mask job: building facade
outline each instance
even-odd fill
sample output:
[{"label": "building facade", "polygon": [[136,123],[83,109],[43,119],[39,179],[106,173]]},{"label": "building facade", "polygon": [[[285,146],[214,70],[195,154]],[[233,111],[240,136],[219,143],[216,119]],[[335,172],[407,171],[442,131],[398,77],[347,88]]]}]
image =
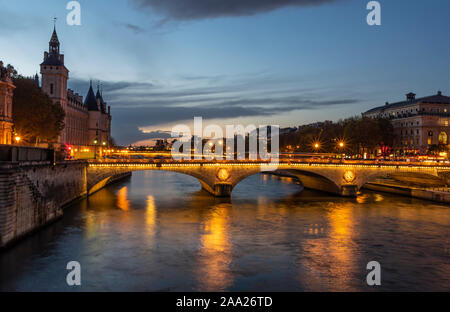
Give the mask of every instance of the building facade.
[{"label": "building facade", "polygon": [[44,52],[44,61],[40,66],[40,70],[42,77],[42,90],[51,98],[54,103],[59,103],[65,111],[65,127],[60,136],[59,143],[71,146],[75,149],[88,149],[97,146],[109,146],[111,139],[111,115],[110,108],[104,100],[99,88],[95,96],[91,82],[85,102],[83,97],[74,91],[67,88],[67,84],[69,77],[69,71],[66,67],[64,61],[64,56],[60,51],[60,43],[57,34],[56,29],[54,29],[49,45],[49,51]]},{"label": "building facade", "polygon": [[387,103],[383,106],[375,108],[363,113],[363,116],[371,118],[385,118],[390,120],[394,128],[394,149],[408,153],[422,154],[428,151],[431,146],[438,145],[449,145],[450,125],[450,97],[444,95],[439,91],[436,95],[420,98],[416,98],[416,94],[410,93],[406,95],[406,101],[391,104]]},{"label": "building facade", "polygon": [[15,88],[11,79],[11,71],[4,67],[2,61],[0,61],[0,144],[13,144],[13,125],[12,110],[13,92]]}]

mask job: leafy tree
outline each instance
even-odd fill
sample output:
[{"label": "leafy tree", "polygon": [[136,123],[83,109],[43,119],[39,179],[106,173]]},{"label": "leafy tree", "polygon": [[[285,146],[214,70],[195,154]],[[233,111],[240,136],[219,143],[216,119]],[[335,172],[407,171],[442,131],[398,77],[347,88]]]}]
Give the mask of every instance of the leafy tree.
[{"label": "leafy tree", "polygon": [[37,86],[33,80],[21,77],[16,77],[14,81],[15,87],[13,99],[13,118],[15,126],[15,130],[24,142],[31,144],[37,144],[41,142],[55,142],[64,128],[64,124],[65,112],[59,103],[54,104],[50,98]]},{"label": "leafy tree", "polygon": [[[312,152],[317,151],[331,153],[335,152],[337,153],[344,152],[348,154],[361,155],[365,152],[370,154],[374,154],[375,150],[382,147],[392,147],[394,138],[394,132],[393,127],[389,120],[385,119],[374,119],[358,117],[353,117],[335,122],[327,121],[308,125],[300,126],[297,131],[280,136],[280,147],[289,150],[294,149],[301,152]],[[314,143],[319,143],[320,148],[318,150],[314,148]],[[338,147],[341,140],[345,143],[344,147]]]}]

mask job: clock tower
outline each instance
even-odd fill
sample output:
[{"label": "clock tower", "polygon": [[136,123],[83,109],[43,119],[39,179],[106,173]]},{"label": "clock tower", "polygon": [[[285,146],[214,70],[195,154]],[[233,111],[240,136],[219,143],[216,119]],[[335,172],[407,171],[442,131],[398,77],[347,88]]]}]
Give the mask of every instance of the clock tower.
[{"label": "clock tower", "polygon": [[[49,43],[49,50],[44,53],[44,60],[40,67],[40,72],[42,76],[42,90],[51,98],[54,103],[59,103],[67,114],[67,82],[69,78],[69,72],[64,63],[64,55],[60,53],[60,44],[55,27]],[[67,136],[64,129],[59,140],[60,143],[65,143],[67,139]]]}]

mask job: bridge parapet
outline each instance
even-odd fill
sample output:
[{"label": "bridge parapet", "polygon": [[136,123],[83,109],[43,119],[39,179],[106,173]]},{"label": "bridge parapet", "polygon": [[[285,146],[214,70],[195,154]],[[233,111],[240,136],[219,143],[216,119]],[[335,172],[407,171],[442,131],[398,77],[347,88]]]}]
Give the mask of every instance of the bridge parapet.
[{"label": "bridge parapet", "polygon": [[[356,196],[360,188],[371,180],[382,177],[397,176],[402,177],[406,180],[411,179],[427,179],[437,185],[447,185],[442,173],[450,174],[450,166],[430,166],[366,164],[309,163],[299,162],[281,162],[276,169],[278,173],[297,177],[305,187],[336,194],[343,196]],[[144,161],[114,161],[112,162],[91,162],[89,166],[88,185],[92,187],[110,176],[133,171],[150,170],[171,171],[189,175],[198,179],[204,189],[216,196],[230,196],[233,189],[242,180],[254,174],[273,170],[273,166],[267,163],[255,162],[166,162]]]}]

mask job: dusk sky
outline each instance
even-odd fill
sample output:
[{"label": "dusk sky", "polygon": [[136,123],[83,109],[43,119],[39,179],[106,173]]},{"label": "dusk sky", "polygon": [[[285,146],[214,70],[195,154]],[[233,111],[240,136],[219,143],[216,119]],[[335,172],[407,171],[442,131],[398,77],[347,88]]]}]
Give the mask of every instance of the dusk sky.
[{"label": "dusk sky", "polygon": [[160,0],[81,0],[82,26],[66,25],[67,1],[57,0],[35,1],[25,0],[1,1],[0,31],[0,59],[13,65],[23,75],[30,76],[38,72],[53,29],[53,16],[59,17],[56,26],[66,66],[70,71],[69,87],[86,96],[90,79],[102,81],[105,99],[112,107],[112,134],[118,144],[129,144],[160,136],[160,131],[168,131],[178,123],[191,124],[194,116],[201,116],[208,122],[221,124],[278,124],[283,127],[353,116],[384,103],[403,100],[406,93],[412,91],[420,97],[435,94],[439,89],[447,96],[450,92],[450,42],[447,34],[450,27],[450,0],[382,0],[382,26],[369,26],[366,22],[368,0]]}]

